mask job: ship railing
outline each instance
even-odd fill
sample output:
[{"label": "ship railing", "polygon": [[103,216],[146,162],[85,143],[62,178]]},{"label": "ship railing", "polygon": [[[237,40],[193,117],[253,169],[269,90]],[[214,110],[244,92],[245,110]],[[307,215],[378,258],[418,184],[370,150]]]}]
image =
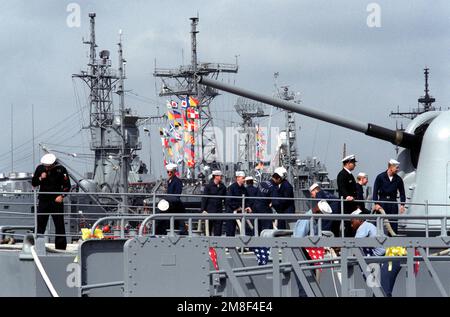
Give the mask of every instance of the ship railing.
[{"label": "ship railing", "polygon": [[[176,219],[188,221],[189,236],[193,233],[193,220],[213,220],[215,219],[228,220],[236,219],[241,221],[240,235],[245,237],[248,220],[254,220],[253,235],[258,236],[259,220],[263,219],[280,220],[291,220],[295,221],[303,219],[309,219],[311,234],[314,229],[313,223],[317,220],[317,226],[320,236],[322,232],[322,219],[340,221],[341,235],[344,231],[344,222],[356,217],[352,215],[344,214],[344,205],[345,199],[327,199],[327,201],[336,201],[340,202],[341,215],[333,214],[329,215],[313,214],[271,214],[243,213],[232,215],[227,213],[223,214],[210,214],[202,215],[196,214],[195,218],[189,217],[185,213],[172,218],[165,216],[158,216],[158,219],[162,219],[169,220],[171,225],[169,234],[174,234],[176,231],[173,226]],[[414,220],[416,225],[424,227],[424,231],[425,237],[429,237],[431,228],[435,234],[440,231],[441,236],[447,236],[448,227],[446,215],[429,216],[427,210],[425,216],[416,216],[401,214],[382,214],[364,215],[358,216],[373,221],[377,224],[378,232],[378,236],[386,236],[383,232],[383,228],[386,222],[392,223],[400,221],[410,221]],[[203,197],[228,199],[232,198],[237,199],[242,199],[242,204],[241,208],[244,209],[249,199],[292,200],[299,200],[314,203],[322,199],[304,198],[257,197],[205,195],[183,194],[180,195],[152,193],[153,214],[156,214],[156,209],[157,198],[171,197],[190,197],[203,198]],[[424,206],[426,210],[431,207],[448,207],[448,204],[432,204],[427,202],[423,203],[364,200],[355,200],[355,202],[362,202],[367,205],[376,203],[405,205],[407,208],[411,206]],[[156,227],[156,218],[151,217],[144,220],[139,226],[140,235],[147,228],[147,224],[152,221],[151,234],[155,235]],[[430,228],[429,223],[433,219],[441,225]],[[97,228],[98,223],[95,223],[92,228]],[[108,220],[118,220],[110,218]],[[120,236],[124,236],[123,231]],[[198,231],[194,233],[198,236]]]},{"label": "ship railing", "polygon": [[[259,222],[262,220],[310,220],[310,228],[309,236],[323,236],[322,223],[323,220],[340,221],[349,221],[352,219],[362,219],[375,222],[377,230],[377,237],[383,237],[387,235],[384,233],[383,224],[385,219],[424,220],[439,220],[441,224],[440,233],[439,237],[446,237],[448,229],[447,220],[447,216],[440,216],[436,215],[432,216],[397,215],[377,214],[361,214],[357,215],[345,214],[342,215],[338,214],[240,214],[218,213],[199,214],[199,213],[168,213],[166,214],[162,213],[152,215],[146,217],[142,215],[140,216],[120,215],[101,218],[96,221],[91,229],[93,234],[96,227],[102,223],[109,220],[123,220],[135,219],[133,220],[143,219],[139,231],[139,235],[143,235],[143,231],[145,227],[150,221],[163,220],[169,220],[170,226],[169,231],[169,235],[174,235],[176,230],[174,227],[175,220],[188,220],[189,224],[196,220],[240,220],[241,225],[240,235],[245,237],[246,233],[245,226],[247,220],[254,220],[253,236],[259,236]],[[189,227],[188,235],[192,235],[192,226]],[[317,226],[317,235],[314,229],[314,222]]]},{"label": "ship railing", "polygon": [[[98,219],[98,216],[123,215],[131,214],[134,216],[141,214],[147,215],[157,213],[157,203],[159,199],[168,197],[191,198],[195,198],[199,200],[205,198],[241,199],[243,210],[249,201],[257,199],[307,201],[305,202],[314,203],[322,199],[303,198],[265,197],[227,196],[188,194],[174,195],[176,194],[152,193],[147,194],[139,193],[126,193],[127,198],[139,197],[141,198],[145,197],[146,203],[141,205],[123,205],[120,200],[123,195],[122,193],[112,193],[60,192],[34,192],[13,192],[4,194],[20,196],[32,195],[34,200],[32,204],[21,201],[10,200],[6,202],[0,203],[0,205],[31,205],[31,212],[27,213],[0,211],[0,217],[17,218],[27,218],[34,217],[34,223],[37,224],[37,215],[33,210],[37,210],[38,200],[38,195],[56,195],[63,194],[68,197],[79,196],[83,196],[88,197],[92,195],[100,199],[104,198],[109,202],[100,204],[104,208],[110,208],[110,212],[106,211],[101,213],[63,213],[66,220],[83,217],[84,220],[91,221]],[[411,215],[375,215],[373,219],[377,222],[383,223],[386,219],[390,222],[414,220],[416,225],[424,227],[425,237],[430,236],[430,221],[440,222],[440,228],[435,225],[431,229],[447,233],[447,215],[426,217],[429,209],[437,207],[444,208],[450,207],[446,204],[422,203],[387,201],[359,200],[355,200],[355,202],[362,202],[367,206],[375,203],[405,205],[407,209],[411,206],[423,206],[425,211],[425,216],[421,216],[411,217]],[[241,219],[242,227],[241,231],[244,231],[247,224],[247,219],[252,220],[261,216],[267,218],[287,220],[297,220],[307,216],[312,222],[317,219],[319,231],[321,228],[321,218],[339,221],[341,222],[341,232],[343,232],[344,226],[344,222],[352,218],[345,217],[343,210],[345,201],[342,197],[341,199],[327,199],[328,202],[337,201],[341,204],[341,212],[342,218],[335,219],[336,214],[326,215],[321,216],[316,214],[304,216],[298,213],[290,215],[284,214],[273,214],[269,215],[245,213],[234,216],[227,214],[223,214],[222,217],[232,217],[230,219]],[[94,207],[97,205],[78,203],[70,203],[71,199],[66,199],[65,206],[82,208],[85,207]],[[186,208],[186,212],[202,212],[197,208]],[[155,225],[155,220],[152,220],[153,224],[152,229],[152,233],[154,233]],[[209,214],[198,220],[204,220],[213,214]],[[133,220],[146,219],[142,215]],[[191,219],[188,219],[189,223],[189,229],[192,230]],[[38,213],[41,215],[52,215],[52,213]],[[255,226],[258,227],[258,219],[255,219]],[[79,236],[79,233],[71,233],[72,236]],[[111,198],[116,202],[111,204]],[[121,230],[121,236],[125,235]]]},{"label": "ship railing", "polygon": [[[172,197],[185,198],[189,197],[198,199],[205,198],[223,198],[224,200],[229,199],[242,199],[242,210],[244,210],[249,200],[261,199],[272,200],[287,200],[302,201],[312,203],[323,199],[303,198],[295,198],[273,197],[257,197],[235,196],[200,195],[196,194],[179,194],[181,195],[172,194],[152,193],[152,209],[154,214],[157,209],[156,207],[157,199]],[[428,215],[429,208],[435,207],[448,208],[450,205],[446,204],[434,204],[426,202],[422,203],[404,202],[406,203],[391,201],[358,200],[355,200],[356,203],[361,202],[369,206],[373,204],[390,204],[405,205],[407,210],[411,206],[423,206],[425,210],[425,215]],[[419,220],[415,222],[415,225],[424,227],[425,233],[427,236],[430,230],[429,221],[425,218],[421,218],[422,222]],[[333,201],[338,201],[340,205],[341,214],[344,215],[344,205],[345,201],[342,197],[341,199],[327,199],[328,202]],[[402,214],[399,218],[387,216],[387,220],[392,223],[405,220]],[[341,220],[341,231],[344,231],[344,220]],[[195,209],[185,208],[188,212]],[[435,225],[433,229],[437,228]],[[197,208],[196,211],[200,211]]]},{"label": "ship railing", "polygon": [[[110,215],[117,215],[120,209],[126,208],[127,212],[136,213],[142,212],[143,206],[135,206],[133,205],[123,206],[120,200],[123,194],[99,193],[73,192],[40,192],[34,191],[32,192],[2,192],[3,196],[8,197],[8,199],[0,202],[0,212],[0,219],[5,223],[4,219],[11,220],[6,226],[0,226],[0,241],[4,243],[3,238],[6,236],[16,239],[22,239],[32,232],[35,239],[38,237],[51,237],[64,236],[68,238],[76,238],[81,236],[79,232],[66,232],[64,235],[52,233],[37,234],[34,229],[37,228],[37,214],[33,211],[38,210],[38,195],[64,195],[70,198],[65,199],[64,206],[70,210],[73,207],[78,208],[77,212],[47,213],[37,213],[42,216],[63,215],[65,221],[75,220],[86,223],[94,223],[98,218]],[[102,200],[107,202],[100,205],[106,211],[102,212],[88,212],[84,213],[81,209],[99,206],[91,203],[71,203],[70,197],[75,196],[90,198],[91,194]],[[18,209],[27,210],[30,206],[30,212],[8,211],[14,208]],[[16,198],[30,196],[30,201],[26,201]],[[137,196],[142,197],[142,194],[137,193],[135,194],[129,194],[130,197]],[[29,224],[31,225],[23,225],[23,223]],[[53,223],[49,220],[48,224]]]},{"label": "ship railing", "polygon": [[[408,294],[415,294],[415,289],[411,286],[416,282],[409,280],[416,278],[410,272],[416,260],[424,262],[442,294],[447,294],[429,261],[450,261],[450,257],[442,255],[436,256],[429,251],[449,249],[450,237],[448,237],[447,215],[409,215],[361,214],[357,215],[345,214],[297,214],[217,213],[194,213],[190,211],[184,213],[157,213],[156,206],[159,198],[169,196],[199,198],[206,197],[217,198],[218,196],[208,195],[172,195],[155,193],[147,195],[140,193],[131,193],[127,197],[144,196],[151,198],[146,202],[153,207],[149,212],[153,214],[134,214],[120,213],[120,204],[112,204],[117,210],[110,215],[101,212],[97,215],[106,216],[96,220],[91,229],[91,234],[95,234],[95,229],[105,222],[115,221],[120,222],[120,238],[128,238],[125,234],[125,223],[133,221],[139,223],[138,237],[153,237],[159,220],[169,220],[168,237],[180,235],[175,228],[176,220],[188,220],[188,237],[198,236],[199,232],[193,231],[195,220],[241,220],[241,226],[236,237],[208,237],[209,244],[217,249],[219,257],[222,261],[226,250],[229,256],[236,257],[236,248],[252,248],[264,246],[272,248],[272,263],[267,266],[249,267],[231,267],[221,266],[219,271],[214,270],[210,271],[211,278],[250,277],[254,275],[269,273],[274,275],[274,295],[281,294],[279,282],[282,272],[294,272],[298,278],[303,278],[301,272],[318,268],[339,268],[343,274],[343,296],[348,295],[351,289],[351,272],[353,265],[367,268],[367,264],[389,261],[391,257],[365,257],[360,253],[356,258],[351,253],[366,247],[375,247],[404,246],[408,251],[408,255],[394,258],[406,264],[408,272]],[[356,218],[375,222],[378,234],[373,238],[335,237],[326,235],[321,228],[323,220],[340,221],[343,228],[343,222]],[[259,225],[262,220],[289,220],[293,221],[304,220],[310,222],[310,232],[304,237],[268,237],[260,235]],[[386,219],[393,221],[422,221],[425,225],[425,236],[399,236],[389,237],[385,235],[383,226]],[[300,248],[313,247],[342,248],[341,256],[330,259],[310,260],[298,257]],[[440,223],[440,235],[432,236],[426,223],[433,221]],[[445,204],[409,203],[403,205],[419,205],[425,208],[436,207],[449,207]],[[242,199],[242,206],[246,207],[246,200],[255,198],[232,196],[219,196],[225,199],[230,198]],[[105,197],[113,196],[118,198],[124,194],[91,193],[93,195]],[[33,194],[34,200],[30,204],[37,210],[37,192],[20,194]],[[37,214],[33,212],[17,215],[37,218]],[[246,229],[248,219],[253,226],[251,235]],[[86,195],[90,193],[63,193],[67,196]],[[318,201],[320,199],[302,198],[296,198],[292,200]],[[243,294],[235,282],[232,282],[238,294]],[[11,216],[11,211],[0,212],[0,216],[4,215]],[[314,266],[298,267],[304,264],[322,263]],[[287,261],[280,257],[280,253],[291,258]],[[152,224],[150,233],[144,232],[150,223]],[[311,286],[301,283],[305,290]],[[260,197],[259,199],[278,199],[273,197],[267,198]],[[343,199],[337,199],[338,200],[343,208]],[[381,202],[386,203],[404,204],[397,202]],[[64,213],[69,218],[73,213]],[[363,203],[377,203],[369,200]],[[317,233],[313,228],[317,224]],[[417,249],[420,255],[414,255]],[[62,193],[46,193],[53,195]],[[64,236],[72,236],[71,232]],[[79,233],[72,234],[79,237]],[[50,215],[55,213],[44,213]]]},{"label": "ship railing", "polygon": [[[247,215],[227,214],[186,214],[168,213],[148,216],[142,222],[138,237],[156,238],[157,236],[144,234],[142,230],[150,221],[169,220],[170,224],[168,237],[176,237],[175,220],[188,220],[191,225],[193,220],[241,220],[243,224],[245,219],[254,220],[255,231],[253,236],[246,236],[246,231],[242,228],[239,236],[227,237],[207,237],[209,246],[216,250],[219,269],[213,269],[208,272],[213,285],[220,285],[220,280],[227,279],[237,296],[259,296],[253,291],[258,291],[256,286],[248,288],[236,279],[250,279],[256,275],[272,274],[273,296],[288,296],[291,292],[282,280],[289,276],[292,285],[295,276],[307,296],[324,296],[319,283],[312,278],[315,269],[330,269],[334,277],[334,269],[339,270],[341,275],[341,296],[351,296],[355,292],[364,290],[353,289],[358,266],[367,280],[374,274],[379,274],[381,266],[393,261],[406,266],[406,296],[415,296],[417,279],[414,269],[418,262],[423,263],[442,296],[449,295],[431,262],[442,261],[450,262],[450,257],[444,254],[429,254],[428,249],[448,249],[450,241],[446,231],[446,227],[442,227],[442,235],[433,237],[405,237],[401,236],[389,237],[384,235],[382,220],[391,217],[399,219],[400,215],[333,215],[313,214],[309,215],[251,214]],[[324,236],[320,228],[322,219],[347,220],[356,219],[375,220],[377,227],[377,236],[360,238]],[[317,234],[312,229],[306,237],[279,236],[271,235],[258,236],[258,220],[281,219],[316,221],[319,227]],[[246,248],[250,250],[263,247],[270,248],[271,261],[264,265],[245,266],[243,255],[237,251]],[[363,248],[384,248],[403,246],[408,254],[399,256],[365,256]],[[325,248],[331,251],[327,257],[314,260],[306,258],[304,248]],[[367,289],[377,296],[385,296],[380,283],[380,274],[372,284],[367,283]],[[123,215],[99,219],[94,226],[98,225],[104,221],[123,219],[136,219],[136,217]],[[417,216],[405,215],[406,219],[446,219],[442,216]],[[340,256],[332,255],[331,249],[340,248]],[[188,237],[197,236],[189,229]],[[235,264],[230,265],[228,258]],[[168,240],[174,242],[179,240]]]},{"label": "ship railing", "polygon": [[[253,237],[247,240],[237,237],[208,237],[208,244],[214,248],[217,254],[218,268],[209,270],[210,282],[216,292],[220,289],[221,281],[228,279],[226,284],[231,286],[236,297],[260,296],[260,290],[253,282],[252,278],[261,275],[271,275],[273,286],[273,296],[292,296],[292,285],[297,277],[307,296],[324,296],[323,292],[320,288],[320,283],[311,277],[316,269],[330,269],[332,276],[338,271],[341,275],[341,295],[335,286],[336,296],[352,296],[356,293],[361,294],[362,289],[354,289],[356,275],[360,272],[369,280],[372,276],[378,280],[371,280],[372,284],[367,284],[367,290],[371,291],[377,296],[384,296],[383,291],[380,286],[380,276],[373,275],[377,272],[373,265],[378,266],[378,275],[380,266],[387,262],[394,261],[406,266],[407,273],[406,282],[406,296],[416,296],[416,289],[417,277],[414,271],[414,265],[418,262],[425,264],[425,268],[431,275],[442,296],[448,296],[447,292],[442,281],[436,273],[431,262],[450,261],[449,256],[426,255],[424,247],[443,245],[442,241],[429,239],[423,243],[418,239],[391,238],[382,243],[374,238],[351,239],[347,238],[321,238],[315,241],[308,238],[281,238]],[[244,257],[237,252],[237,248],[259,248],[263,246],[271,249],[271,259],[266,265],[249,265],[244,262]],[[364,256],[360,249],[364,247],[396,246],[404,244],[409,252],[406,256]],[[341,248],[341,255],[314,260],[306,258],[302,249],[310,247],[336,247]],[[83,286],[81,290],[107,287],[126,284],[123,280]],[[214,296],[228,296],[219,290]],[[290,279],[290,283],[286,283],[286,279]]]}]

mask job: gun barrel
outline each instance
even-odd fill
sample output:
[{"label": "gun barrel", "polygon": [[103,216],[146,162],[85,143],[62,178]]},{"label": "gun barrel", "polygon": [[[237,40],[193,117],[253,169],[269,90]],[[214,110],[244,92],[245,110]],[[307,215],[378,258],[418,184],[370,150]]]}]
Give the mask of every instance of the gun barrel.
[{"label": "gun barrel", "polygon": [[417,145],[418,137],[414,135],[398,130],[392,130],[373,124],[366,124],[346,118],[340,116],[334,115],[300,105],[295,103],[280,99],[278,99],[234,86],[227,84],[202,76],[197,76],[197,83],[214,88],[267,104],[310,117],[336,125],[363,133],[369,136],[388,141],[396,145],[407,148],[411,148]]}]

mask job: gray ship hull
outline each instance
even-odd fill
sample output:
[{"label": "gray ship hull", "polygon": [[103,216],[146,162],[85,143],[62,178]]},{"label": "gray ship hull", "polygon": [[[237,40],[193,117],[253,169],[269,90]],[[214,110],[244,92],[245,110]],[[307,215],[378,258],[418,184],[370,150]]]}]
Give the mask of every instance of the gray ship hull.
[{"label": "gray ship hull", "polygon": [[[242,291],[249,296],[257,296],[270,297],[274,296],[291,297],[299,297],[299,284],[291,268],[281,267],[279,275],[272,272],[273,262],[263,271],[250,277],[243,275],[230,279],[231,271],[244,267],[253,268],[258,267],[254,254],[246,253],[241,256],[242,261],[241,265],[236,265],[236,253],[230,248],[225,256],[226,264],[221,257],[221,250],[217,249],[220,269],[216,274],[207,252],[212,243],[203,237],[175,237],[153,238],[138,237],[133,239],[103,240],[87,240],[80,245],[77,253],[51,253],[51,248],[38,252],[40,261],[59,296],[72,297],[84,296],[95,297],[113,296],[118,297],[148,296],[165,297],[179,296],[230,297],[242,296]],[[17,249],[11,250],[0,249],[0,296],[35,297],[43,297],[52,296],[30,253]],[[415,296],[428,297],[443,296],[435,279],[436,275],[447,294],[450,290],[450,259],[444,259],[433,262],[434,275],[429,272],[425,263],[421,262],[419,271],[415,279]],[[320,275],[319,284],[323,297],[342,297],[342,286],[337,273],[342,271],[338,268],[324,268]],[[348,296],[365,296],[370,297],[374,294],[363,277],[360,266],[349,266],[351,286]],[[395,283],[393,297],[401,297],[409,295],[406,265],[403,265]],[[279,279],[279,288],[274,287],[274,279]],[[282,258],[280,263],[287,261]]]}]

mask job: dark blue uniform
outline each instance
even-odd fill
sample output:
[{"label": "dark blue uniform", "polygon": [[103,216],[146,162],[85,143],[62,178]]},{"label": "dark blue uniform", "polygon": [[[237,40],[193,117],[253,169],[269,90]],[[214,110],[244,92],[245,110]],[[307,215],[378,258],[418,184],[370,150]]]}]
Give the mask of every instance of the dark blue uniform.
[{"label": "dark blue uniform", "polygon": [[[278,185],[272,180],[261,182],[258,187],[257,197],[279,197],[278,190]],[[272,214],[273,212],[270,206],[272,199],[257,199],[255,202],[255,206],[254,213],[261,213]],[[272,229],[272,220],[259,220],[259,233],[265,229]]]},{"label": "dark blue uniform", "polygon": [[[167,189],[167,194],[181,195],[183,187],[183,185],[181,181],[177,176],[173,176],[168,182]],[[182,213],[186,210],[184,210],[184,206],[179,196],[167,196],[166,199],[169,203],[169,208],[168,212],[171,212]]]},{"label": "dark blue uniform", "polygon": [[[185,211],[184,205],[181,200],[179,196],[167,196],[163,197],[169,202],[169,208],[165,213],[184,213]],[[183,185],[181,181],[177,176],[173,176],[172,178],[168,180],[167,187],[167,194],[179,195],[182,193]],[[156,234],[163,235],[167,233],[167,231],[170,227],[170,220],[161,220],[157,221],[156,230]],[[185,233],[184,221],[178,219],[175,223],[175,231],[176,229],[180,230],[180,233]]]},{"label": "dark blue uniform", "polygon": [[[353,175],[344,168],[339,172],[337,178],[337,182],[339,197],[343,197],[344,200],[349,196],[352,196],[355,200],[357,196],[356,187],[356,181]],[[344,207],[344,213],[349,214],[358,208],[357,204],[353,201],[344,201]],[[350,221],[345,221],[344,226],[345,224],[345,236],[349,237],[354,235],[352,228],[351,229]]]},{"label": "dark blue uniform", "polygon": [[[253,186],[254,185],[250,185],[246,187],[248,195],[248,197],[257,197],[258,191],[257,187]],[[252,210],[252,214],[255,210],[255,207],[256,199],[252,198],[251,199],[247,199],[248,205]],[[246,226],[246,235],[253,235],[254,231],[248,226]],[[252,219],[251,221],[250,221],[253,226],[254,221]]]},{"label": "dark blue uniform", "polygon": [[[55,238],[55,248],[57,249],[66,250],[67,242],[65,236],[64,211],[64,207],[63,203],[57,203],[55,200],[58,194],[39,194],[39,198],[37,224],[37,234],[44,234],[48,223],[49,215],[38,215],[44,213],[52,213],[52,219],[55,226],[55,232],[57,236]],[[32,182],[32,186],[35,187],[39,186],[39,193],[50,192],[69,192],[71,185],[68,173],[65,167],[58,165],[47,167],[43,165],[38,165],[33,175]],[[40,178],[44,172],[47,176],[44,178]]]},{"label": "dark blue uniform", "polygon": [[[250,197],[257,197],[258,190],[257,187],[253,186],[254,185],[250,185],[246,187],[247,193],[249,198]],[[248,205],[252,210],[253,211],[255,207],[255,205],[256,199],[252,198],[254,199],[247,199]]]},{"label": "dark blue uniform", "polygon": [[[389,177],[386,171],[379,174],[376,178],[374,183],[373,196],[373,201],[397,201],[397,193],[400,192],[400,201],[405,203],[406,199],[404,185],[402,178],[395,174],[390,181]],[[389,263],[383,263],[381,270],[381,285],[383,288],[385,293],[388,297],[392,296],[392,291],[394,287],[396,278],[401,269],[400,262],[394,260],[392,263],[392,269],[389,270]],[[381,206],[387,214],[398,214],[398,204],[386,204],[380,203]],[[396,233],[398,229],[398,222],[390,221],[391,227]]]},{"label": "dark blue uniform", "polygon": [[[203,197],[201,204],[201,210],[210,213],[222,213],[224,206],[225,198],[221,198]],[[205,195],[227,196],[227,190],[224,184],[220,183],[216,185],[212,179],[208,184],[205,185],[203,193]],[[211,220],[210,222],[213,232],[215,236],[222,236],[222,228],[223,220]]]},{"label": "dark blue uniform", "polygon": [[[235,210],[239,209],[238,213],[239,212],[245,212],[242,210],[242,195],[248,196],[247,190],[244,185],[240,186],[235,182],[228,187],[227,192],[227,196],[239,196],[240,198],[237,197],[233,198],[227,198],[227,212],[232,214]],[[226,220],[226,236],[234,236],[236,229],[236,220]],[[248,202],[246,201],[244,208],[248,207]]]},{"label": "dark blue uniform", "polygon": [[[364,189],[362,185],[358,183],[356,183],[356,188],[357,194],[356,199],[359,200],[365,200],[364,195]],[[360,209],[364,211],[365,209],[365,204],[363,202],[359,202],[357,203]]]},{"label": "dark blue uniform", "polygon": [[[376,178],[374,183],[373,192],[373,201],[397,201],[397,191],[400,195],[400,200],[403,204],[406,200],[404,185],[402,178],[396,174],[393,175],[392,182],[389,177],[386,171],[379,174]],[[386,204],[380,203],[381,207],[384,209],[387,214],[398,214],[398,205],[390,203]],[[398,226],[397,222],[390,221],[393,230],[397,233]]]},{"label": "dark blue uniform", "polygon": [[[344,200],[349,196],[353,197],[355,200],[357,197],[356,182],[354,176],[345,169],[342,169],[339,173],[337,177],[337,183],[339,196],[344,198]],[[348,214],[352,212],[357,209],[356,203],[352,201],[344,201],[344,213]]]},{"label": "dark blue uniform", "polygon": [[[273,206],[278,213],[287,214],[291,214],[295,213],[295,201],[290,199],[283,200],[273,200]],[[294,198],[294,194],[293,187],[286,179],[280,185],[278,191],[278,197]],[[278,229],[288,229],[287,221],[279,219],[278,222]]]},{"label": "dark blue uniform", "polygon": [[[332,210],[332,214],[339,214],[341,213],[341,209],[340,202],[338,201],[332,201],[328,199],[337,199],[339,198],[335,196],[330,193],[323,190],[321,190],[316,194],[316,198],[319,199],[323,200],[327,200],[327,202],[330,206]],[[327,231],[332,231],[335,236],[339,236],[339,230],[340,232],[339,224],[340,226],[340,221],[332,220],[327,220],[323,219],[322,222],[322,230]]]},{"label": "dark blue uniform", "polygon": [[399,260],[392,260],[391,263],[391,268],[389,268],[389,262],[384,262],[381,267],[381,285],[383,289],[386,296],[387,297],[392,297],[392,293],[394,288],[396,279],[401,269],[401,261]]}]

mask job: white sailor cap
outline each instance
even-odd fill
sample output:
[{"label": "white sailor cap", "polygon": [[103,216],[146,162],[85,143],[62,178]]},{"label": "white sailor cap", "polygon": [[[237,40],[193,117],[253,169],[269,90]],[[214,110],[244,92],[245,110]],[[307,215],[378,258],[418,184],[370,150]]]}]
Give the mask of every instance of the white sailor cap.
[{"label": "white sailor cap", "polygon": [[286,178],[287,174],[287,170],[283,167],[277,167],[279,168],[275,168],[274,173],[275,174],[279,175],[282,179]]},{"label": "white sailor cap", "polygon": [[388,163],[389,163],[389,165],[399,166],[400,165],[400,161],[399,163],[398,161],[394,159],[390,159]]},{"label": "white sailor cap", "polygon": [[245,172],[243,171],[237,171],[235,174],[236,177],[245,177]]},{"label": "white sailor cap", "polygon": [[245,179],[245,181],[252,181],[255,179],[251,176],[247,176]]},{"label": "white sailor cap", "polygon": [[315,188],[320,187],[318,183],[315,183],[309,187],[309,191],[312,192]]},{"label": "white sailor cap", "polygon": [[359,208],[357,209],[350,214],[354,215],[357,215],[362,213],[362,210]]},{"label": "white sailor cap", "polygon": [[326,200],[322,200],[318,202],[318,207],[321,212],[325,214],[331,214],[332,212],[332,210],[330,206],[327,202]]},{"label": "white sailor cap", "polygon": [[361,173],[358,173],[357,177],[359,177],[363,178],[363,177],[367,178],[367,174],[363,172],[359,172]]},{"label": "white sailor cap", "polygon": [[212,170],[212,175],[215,176],[222,176],[223,175],[221,171],[219,170],[214,170],[213,172]]},{"label": "white sailor cap", "polygon": [[162,199],[158,202],[157,206],[159,210],[160,209],[162,211],[167,211],[169,208],[169,202],[167,200],[163,199]]},{"label": "white sailor cap", "polygon": [[342,159],[342,163],[350,162],[352,161],[357,162],[356,159],[356,158],[354,154],[350,154],[352,155],[349,155],[345,157]]},{"label": "white sailor cap", "polygon": [[177,165],[172,163],[170,163],[166,165],[167,172],[168,171],[175,171],[177,169]]},{"label": "white sailor cap", "polygon": [[46,154],[41,158],[41,164],[49,166],[50,165],[54,164],[56,161],[56,156],[54,154],[50,153]]}]

